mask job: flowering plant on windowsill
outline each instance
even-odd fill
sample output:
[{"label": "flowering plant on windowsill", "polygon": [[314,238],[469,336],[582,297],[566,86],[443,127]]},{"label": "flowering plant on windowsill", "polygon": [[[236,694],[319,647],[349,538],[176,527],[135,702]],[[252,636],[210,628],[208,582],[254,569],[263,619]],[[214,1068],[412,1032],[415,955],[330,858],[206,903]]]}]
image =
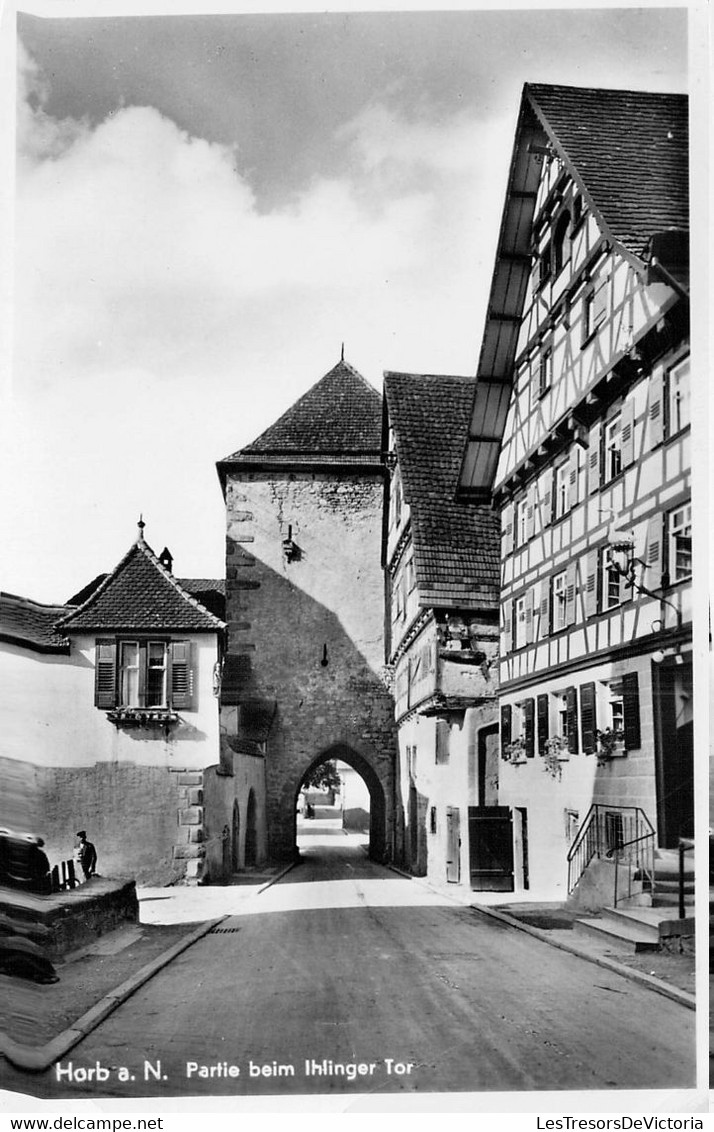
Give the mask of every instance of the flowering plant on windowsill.
[{"label": "flowering plant on windowsill", "polygon": [[603,731],[597,731],[598,743],[597,752],[598,763],[602,765],[614,758],[622,757],[626,755],[624,739],[624,732],[620,729],[607,728]]},{"label": "flowering plant on windowsill", "polygon": [[526,761],[525,740],[521,735],[504,746],[502,756],[504,760],[513,763],[520,763]]},{"label": "flowering plant on windowsill", "polygon": [[545,748],[543,754],[543,769],[550,774],[552,778],[560,779],[562,774],[561,762],[569,760],[570,755],[567,738],[558,736],[546,739]]}]

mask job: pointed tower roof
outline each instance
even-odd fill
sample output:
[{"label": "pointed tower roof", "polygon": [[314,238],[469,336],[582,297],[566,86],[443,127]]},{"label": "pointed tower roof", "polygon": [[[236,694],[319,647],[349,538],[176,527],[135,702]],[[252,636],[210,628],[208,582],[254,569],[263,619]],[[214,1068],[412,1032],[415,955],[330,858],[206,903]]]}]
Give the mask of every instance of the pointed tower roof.
[{"label": "pointed tower roof", "polygon": [[164,567],[143,538],[141,523],[139,537],[116,567],[92,593],[84,603],[59,622],[57,628],[66,633],[86,631],[151,631],[218,632],[226,625],[211,613]]},{"label": "pointed tower roof", "polygon": [[230,466],[245,464],[274,467],[296,465],[304,466],[379,465],[381,442],[381,399],[379,393],[348,363],[342,359],[254,441],[218,463],[218,471],[223,483]]}]

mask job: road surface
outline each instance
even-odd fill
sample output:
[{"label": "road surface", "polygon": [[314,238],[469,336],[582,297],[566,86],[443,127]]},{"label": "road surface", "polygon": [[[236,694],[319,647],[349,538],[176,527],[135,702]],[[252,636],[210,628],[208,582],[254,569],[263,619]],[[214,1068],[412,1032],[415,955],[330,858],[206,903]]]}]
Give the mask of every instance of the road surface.
[{"label": "road surface", "polygon": [[[333,823],[315,822],[304,843],[302,864],[170,964],[47,1073],[26,1082],[28,1093],[56,1097],[218,1095],[360,1092],[687,1088],[694,1084],[694,1012],[632,982],[458,904],[367,860],[357,837],[344,835]],[[21,1074],[5,1088],[23,1088]]]}]

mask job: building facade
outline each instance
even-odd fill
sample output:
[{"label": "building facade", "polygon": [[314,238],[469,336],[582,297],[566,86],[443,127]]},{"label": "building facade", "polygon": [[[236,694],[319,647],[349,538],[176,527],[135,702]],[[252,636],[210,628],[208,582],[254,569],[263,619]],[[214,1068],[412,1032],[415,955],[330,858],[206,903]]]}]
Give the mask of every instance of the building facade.
[{"label": "building facade", "polygon": [[[516,848],[522,887],[551,898],[565,898],[581,884],[587,845],[597,836],[605,861],[635,842],[662,850],[693,834],[690,374],[687,283],[687,104],[681,96],[527,85],[522,100],[480,365],[470,435],[501,443],[493,485],[501,520],[501,803],[526,815],[527,835]],[[471,439],[460,480],[465,498],[484,489],[489,477],[473,460],[477,442]],[[488,422],[482,406],[489,391],[499,410]]]},{"label": "building facade", "polygon": [[76,830],[86,829],[99,854],[98,872],[104,876],[133,876],[141,883],[158,884],[219,879],[224,875],[226,819],[233,783],[221,774],[217,685],[224,624],[174,578],[166,562],[159,560],[144,540],[142,523],[138,539],[114,570],[88,587],[86,597],[73,605],[51,607],[3,594],[0,656],[6,700],[4,760],[5,781],[16,783],[6,821],[43,835],[51,861],[71,858]]},{"label": "building facade", "polygon": [[393,840],[394,722],[384,663],[384,607],[380,553],[385,471],[380,459],[381,405],[378,393],[343,359],[259,438],[217,465],[226,503],[226,593],[227,647],[221,695],[221,732],[226,760],[237,753],[254,761],[264,775],[266,790],[263,833],[258,849],[261,859],[291,859],[296,853],[296,806],[301,785],[311,770],[326,760],[342,760],[363,777],[370,795],[370,852],[379,859],[391,856]]},{"label": "building facade", "polygon": [[396,837],[397,859],[415,875],[424,875],[436,883],[483,888],[490,867],[479,850],[479,823],[486,807],[492,813],[498,797],[497,705],[498,591],[498,532],[496,516],[487,504],[456,503],[461,451],[466,438],[474,390],[474,379],[385,373],[384,446],[390,471],[390,489],[383,541],[390,636],[388,656],[393,675],[394,709],[398,732]]}]

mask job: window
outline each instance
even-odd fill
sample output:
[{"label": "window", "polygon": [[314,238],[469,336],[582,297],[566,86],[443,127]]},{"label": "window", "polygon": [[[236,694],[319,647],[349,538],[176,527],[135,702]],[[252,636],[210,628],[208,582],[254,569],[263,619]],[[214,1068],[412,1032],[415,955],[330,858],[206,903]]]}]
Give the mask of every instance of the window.
[{"label": "window", "polygon": [[520,547],[524,545],[528,540],[528,501],[527,497],[523,497],[516,505],[516,545]]},{"label": "window", "polygon": [[561,213],[555,228],[553,243],[553,271],[557,276],[564,266],[570,259],[571,251],[569,231],[571,218],[570,214],[567,210]]},{"label": "window", "polygon": [[606,423],[604,443],[604,480],[607,481],[619,475],[622,469],[622,452],[621,421],[620,414],[618,413]]},{"label": "window", "polygon": [[539,265],[539,285],[543,285],[550,277],[551,273],[552,245],[548,243],[543,252],[540,258]]},{"label": "window", "polygon": [[621,601],[621,576],[619,572],[611,563],[608,553],[603,551],[602,560],[602,572],[601,609],[607,610],[619,605]]},{"label": "window", "polygon": [[567,623],[566,605],[567,605],[567,571],[563,571],[553,577],[552,584],[552,623],[554,632],[560,631],[566,627]]},{"label": "window", "polygon": [[552,384],[553,368],[553,361],[552,350],[549,346],[541,354],[539,366],[539,396],[542,397],[550,390]]},{"label": "window", "polygon": [[556,468],[555,477],[555,518],[558,519],[564,516],[569,508],[569,481],[570,471],[569,462],[565,462]]},{"label": "window", "polygon": [[669,403],[668,431],[669,435],[673,435],[691,423],[690,397],[690,361],[688,357],[670,370],[668,375]]},{"label": "window", "polygon": [[568,703],[566,694],[557,694],[555,697],[556,732],[559,737],[567,741],[568,737]]},{"label": "window", "polygon": [[526,615],[527,600],[524,595],[516,600],[515,605],[515,648],[522,648],[527,642]]},{"label": "window", "polygon": [[190,661],[191,649],[189,641],[145,640],[137,638],[96,640],[95,705],[106,709],[187,708],[192,707],[193,675]]},{"label": "window", "polygon": [[584,216],[582,195],[578,193],[573,197],[573,224],[572,226],[573,230],[577,228]]},{"label": "window", "polygon": [[409,594],[416,584],[414,562],[413,558],[409,558],[405,566],[407,591]]},{"label": "window", "polygon": [[597,331],[607,314],[608,279],[600,277],[596,282],[590,285],[583,295],[582,306],[582,324],[581,345],[585,345]]},{"label": "window", "polygon": [[670,584],[689,578],[692,572],[691,504],[689,503],[670,512],[668,516],[668,559]]}]

